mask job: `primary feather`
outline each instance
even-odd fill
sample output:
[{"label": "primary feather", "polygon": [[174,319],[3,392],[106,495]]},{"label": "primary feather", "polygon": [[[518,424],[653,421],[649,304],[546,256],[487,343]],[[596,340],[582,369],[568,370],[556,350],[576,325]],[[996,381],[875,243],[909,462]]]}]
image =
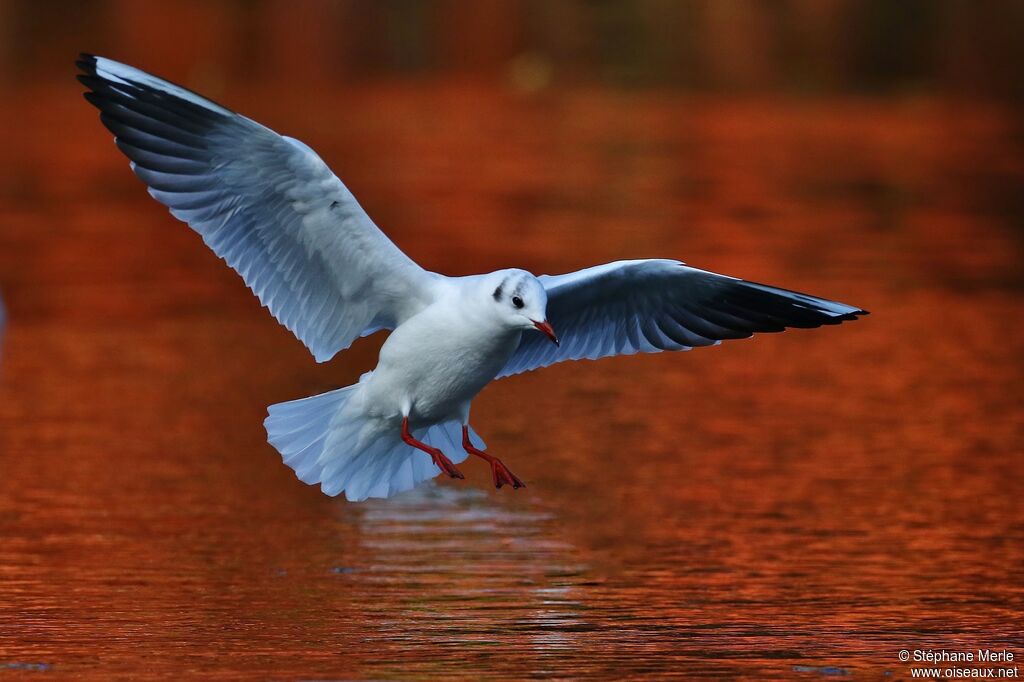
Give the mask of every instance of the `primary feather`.
[{"label": "primary feather", "polygon": [[677,350],[719,344],[722,340],[744,338],[758,332],[779,332],[788,327],[812,328],[851,320],[867,312],[845,304],[693,268],[673,260],[652,259],[614,262],[563,275],[539,277],[548,295],[548,320],[561,336],[561,346],[554,346],[538,335],[524,335],[515,353],[498,376],[502,377],[532,370],[566,360],[595,359],[609,356]]},{"label": "primary feather", "polygon": [[425,305],[426,283],[433,277],[400,251],[373,223],[350,192],[310,148],[181,87],[124,64],[101,57],[83,54],[77,63],[83,73],[78,79],[90,89],[85,98],[100,110],[102,123],[116,136],[117,145],[130,160],[134,173],[148,185],[150,194],[201,235],[206,244],[236,270],[271,313],[307,346],[318,361],[326,361],[361,336],[383,328],[393,328]]}]

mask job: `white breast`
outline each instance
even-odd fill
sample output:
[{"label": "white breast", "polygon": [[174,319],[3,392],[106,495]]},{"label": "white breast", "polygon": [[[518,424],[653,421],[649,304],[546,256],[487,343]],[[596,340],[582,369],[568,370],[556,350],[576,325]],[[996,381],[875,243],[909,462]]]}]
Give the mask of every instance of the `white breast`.
[{"label": "white breast", "polygon": [[456,307],[436,304],[410,319],[396,329],[382,346],[378,365],[366,386],[367,407],[381,416],[399,415],[408,410],[413,425],[430,423],[458,417],[473,398],[505,365],[518,345],[521,332],[481,323],[479,319],[469,319]]}]

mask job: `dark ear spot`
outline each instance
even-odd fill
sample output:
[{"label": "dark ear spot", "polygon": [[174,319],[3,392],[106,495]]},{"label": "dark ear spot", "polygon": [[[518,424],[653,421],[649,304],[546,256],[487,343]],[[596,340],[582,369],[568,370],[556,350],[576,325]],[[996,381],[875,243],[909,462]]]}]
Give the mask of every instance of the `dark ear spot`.
[{"label": "dark ear spot", "polygon": [[496,301],[500,301],[501,300],[502,292],[502,286],[504,285],[500,285],[493,291],[493,296]]}]

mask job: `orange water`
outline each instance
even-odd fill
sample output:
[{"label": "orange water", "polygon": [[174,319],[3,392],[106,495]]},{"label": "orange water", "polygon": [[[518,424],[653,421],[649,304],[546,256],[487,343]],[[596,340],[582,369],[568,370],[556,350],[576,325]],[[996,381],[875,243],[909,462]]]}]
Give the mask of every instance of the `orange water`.
[{"label": "orange water", "polygon": [[284,97],[240,92],[228,102],[317,148],[400,246],[428,268],[458,274],[516,265],[551,273],[621,258],[664,256],[870,308],[871,317],[839,328],[790,332],[688,353],[569,364],[495,383],[474,403],[475,426],[529,488],[493,491],[483,463],[468,461],[466,482],[443,481],[394,500],[352,505],[299,483],[264,440],[265,405],[348,384],[373,365],[378,336],[320,367],[193,234],[146,196],[87,105],[73,92],[22,93],[0,107],[8,157],[0,184],[0,283],[10,314],[0,374],[0,677],[112,679],[122,677],[325,679],[719,677],[757,679],[904,679],[900,648],[1007,648],[1024,658],[1024,473],[1021,412],[1021,237],[1024,232],[1022,131],[1010,111],[929,101],[733,102],[594,92],[521,99],[494,92],[423,87]]}]

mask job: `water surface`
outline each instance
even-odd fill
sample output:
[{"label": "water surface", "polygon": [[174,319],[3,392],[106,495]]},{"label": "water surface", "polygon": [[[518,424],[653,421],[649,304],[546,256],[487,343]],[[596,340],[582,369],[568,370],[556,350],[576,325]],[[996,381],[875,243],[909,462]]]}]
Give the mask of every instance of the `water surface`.
[{"label": "water surface", "polygon": [[0,107],[10,171],[0,182],[0,286],[10,315],[0,373],[0,677],[97,679],[161,677],[312,679],[715,678],[740,679],[904,679],[899,649],[1004,647],[1024,658],[1024,474],[1021,415],[1021,138],[1016,117],[1001,109],[930,101],[737,102],[592,92],[520,98],[493,91],[423,87],[361,89],[339,96],[303,94],[305,105],[265,92],[227,94],[227,102],[318,149],[398,244],[426,267],[455,275],[517,265],[545,274],[622,258],[662,256],[867,307],[873,315],[843,327],[771,335],[687,353],[568,364],[495,383],[474,403],[474,424],[529,488],[494,491],[482,462],[466,463],[467,482],[438,482],[391,501],[349,504],[299,483],[263,438],[265,406],[351,383],[373,364],[380,337],[366,339],[328,365],[318,366],[196,237],[150,200],[76,92],[23,92]]}]

